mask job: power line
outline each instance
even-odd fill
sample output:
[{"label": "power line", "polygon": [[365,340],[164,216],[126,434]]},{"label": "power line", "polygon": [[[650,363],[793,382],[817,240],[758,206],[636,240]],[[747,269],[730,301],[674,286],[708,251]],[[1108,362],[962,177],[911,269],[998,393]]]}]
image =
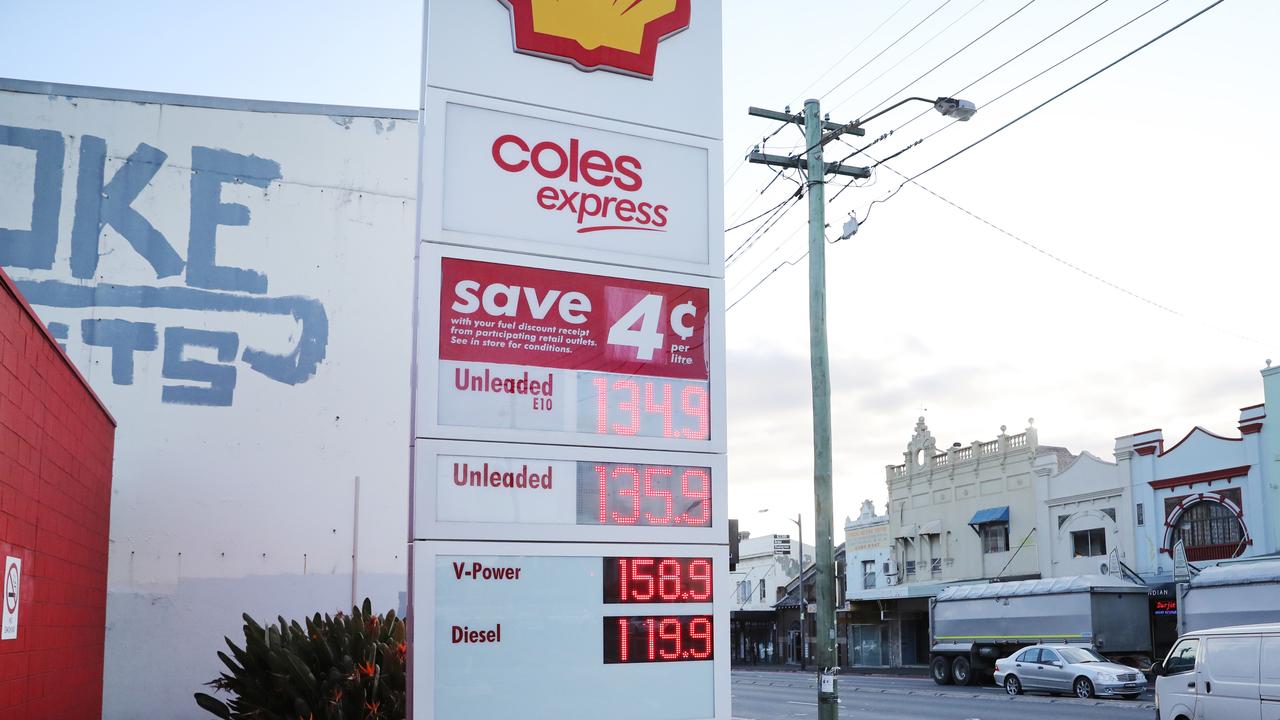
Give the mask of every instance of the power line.
[{"label": "power line", "polygon": [[796,104],[812,88],[840,64],[860,48],[873,36],[904,9],[915,0],[906,0],[896,10],[864,37],[852,48],[843,55],[793,98],[792,105]]},{"label": "power line", "polygon": [[767,235],[769,231],[781,221],[791,209],[797,205],[803,193],[799,192],[790,198],[791,204],[776,212],[775,217],[770,217],[760,229],[740,245],[725,261],[726,269],[735,262],[760,239]]},{"label": "power line", "polygon": [[834,85],[823,94],[819,99],[824,99],[847,81],[851,79],[885,53],[911,34],[918,28],[953,1],[954,0],[944,0],[940,5],[865,63]]},{"label": "power line", "polygon": [[870,115],[885,104],[901,94],[918,82],[977,43],[1034,4],[1038,0],[1030,0],[969,42],[916,78],[875,105],[868,111],[858,116],[863,117]]},{"label": "power line", "polygon": [[[1107,71],[1192,21],[1226,0],[1216,0],[1197,12],[1139,46],[1018,116],[991,132],[922,171],[909,177],[886,198],[872,202],[864,216],[863,223],[875,204],[886,202],[907,184],[947,163],[984,142]],[[1004,98],[1011,90],[999,96]],[[1160,4],[1169,1],[1163,0]]]},{"label": "power line", "polygon": [[727,233],[740,228],[757,220],[774,211],[791,200],[793,196],[789,196],[789,197],[771,208],[747,220],[728,228],[723,232]]}]

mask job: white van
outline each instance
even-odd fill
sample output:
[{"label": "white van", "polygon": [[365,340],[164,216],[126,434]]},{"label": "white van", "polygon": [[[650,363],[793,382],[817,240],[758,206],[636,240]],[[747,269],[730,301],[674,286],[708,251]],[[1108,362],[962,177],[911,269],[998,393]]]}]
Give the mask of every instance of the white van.
[{"label": "white van", "polygon": [[1164,661],[1156,663],[1152,669],[1155,678],[1155,696],[1159,720],[1280,720],[1280,624],[1229,627],[1197,631],[1181,636]]}]

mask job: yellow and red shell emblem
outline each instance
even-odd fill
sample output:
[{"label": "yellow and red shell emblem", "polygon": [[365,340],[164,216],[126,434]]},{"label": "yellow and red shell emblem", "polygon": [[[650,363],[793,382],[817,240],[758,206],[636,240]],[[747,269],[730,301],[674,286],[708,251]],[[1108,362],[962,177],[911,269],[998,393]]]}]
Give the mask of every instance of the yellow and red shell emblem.
[{"label": "yellow and red shell emblem", "polygon": [[653,77],[658,45],[660,41],[687,28],[690,24],[691,0],[498,0],[511,10],[515,51],[571,63],[585,71],[601,69],[647,78]]}]

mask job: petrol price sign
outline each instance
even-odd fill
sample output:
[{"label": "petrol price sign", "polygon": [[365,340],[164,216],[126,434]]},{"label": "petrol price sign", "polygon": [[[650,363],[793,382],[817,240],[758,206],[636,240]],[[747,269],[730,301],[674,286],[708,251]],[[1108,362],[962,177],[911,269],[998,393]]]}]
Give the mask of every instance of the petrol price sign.
[{"label": "petrol price sign", "polygon": [[[414,688],[433,704],[434,718],[483,717],[517,717],[531,720],[605,716],[613,720],[673,720],[720,717],[716,708],[727,708],[727,665],[714,662],[727,652],[727,629],[716,621],[724,601],[714,590],[727,576],[722,554],[700,545],[619,545],[515,543],[439,543],[415,553],[414,589],[416,606],[428,621],[416,625],[415,642],[431,651],[419,655]],[[493,692],[494,681],[502,682],[502,693]]]},{"label": "petrol price sign", "polygon": [[578,271],[580,264],[559,262],[556,270],[530,258],[516,266],[509,256],[455,248],[431,258],[422,286],[439,288],[438,318],[419,351],[439,359],[433,382],[419,384],[420,423],[443,436],[634,447],[714,451],[723,444],[718,411],[722,390],[712,384],[710,370],[721,351],[710,319],[720,309],[720,279],[692,278],[645,271],[610,274]]}]

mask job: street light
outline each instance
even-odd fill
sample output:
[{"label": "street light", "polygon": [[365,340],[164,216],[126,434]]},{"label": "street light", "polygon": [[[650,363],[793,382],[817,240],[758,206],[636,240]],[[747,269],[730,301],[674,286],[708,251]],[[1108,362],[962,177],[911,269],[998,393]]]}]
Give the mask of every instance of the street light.
[{"label": "street light", "polygon": [[959,99],[942,97],[936,100],[934,104],[936,110],[944,116],[949,117],[961,122],[968,121],[977,111],[976,105],[970,101]]},{"label": "street light", "polygon": [[[800,568],[798,577],[801,614],[801,670],[805,669],[808,652],[807,623],[807,599],[804,586],[804,564],[803,541],[802,514],[798,514],[795,519],[787,518],[798,526],[798,534],[799,564]],[[759,513],[766,513],[770,510],[767,508],[758,510]]]}]

